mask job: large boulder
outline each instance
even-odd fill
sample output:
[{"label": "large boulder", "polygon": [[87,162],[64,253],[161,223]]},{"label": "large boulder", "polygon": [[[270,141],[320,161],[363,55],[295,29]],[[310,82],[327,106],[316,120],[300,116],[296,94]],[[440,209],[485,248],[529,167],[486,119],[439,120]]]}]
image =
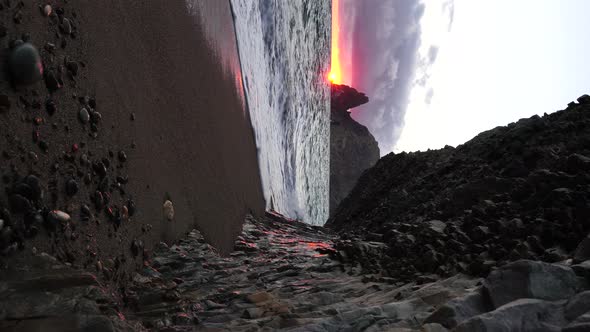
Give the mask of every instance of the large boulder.
[{"label": "large boulder", "polygon": [[565,308],[565,318],[570,321],[574,320],[586,313],[590,311],[590,291],[587,291],[577,294],[568,301]]},{"label": "large boulder", "polygon": [[590,260],[590,234],[584,238],[579,244],[576,249],[574,255],[574,262],[582,262],[588,260]]},{"label": "large boulder", "polygon": [[424,323],[438,323],[447,328],[453,328],[464,321],[476,316],[487,312],[493,310],[492,306],[489,299],[484,292],[482,288],[461,298],[454,299],[441,306],[426,319]]},{"label": "large boulder", "polygon": [[457,332],[521,332],[530,331],[561,332],[561,327],[566,324],[563,314],[563,301],[559,302],[552,302],[536,299],[519,299],[519,300],[509,303],[491,312],[471,318],[457,326],[453,331]]},{"label": "large boulder", "polygon": [[520,260],[509,264],[490,273],[484,282],[484,286],[487,291],[494,306],[496,308],[521,298],[531,298],[550,301],[565,299],[572,297],[581,287],[580,283],[575,273],[571,268],[564,266],[536,261]]}]

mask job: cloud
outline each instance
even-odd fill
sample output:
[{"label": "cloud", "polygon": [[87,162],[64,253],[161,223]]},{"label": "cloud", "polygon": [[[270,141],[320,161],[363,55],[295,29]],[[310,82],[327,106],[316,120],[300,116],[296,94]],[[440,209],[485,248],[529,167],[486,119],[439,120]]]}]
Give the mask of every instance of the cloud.
[{"label": "cloud", "polygon": [[428,60],[430,64],[433,64],[436,60],[438,54],[439,48],[439,47],[435,45],[431,45],[428,52]]},{"label": "cloud", "polygon": [[424,100],[425,104],[426,104],[430,105],[433,97],[434,96],[434,92],[433,88],[429,88],[426,93],[425,95],[425,99]]},{"label": "cloud", "polygon": [[449,0],[444,2],[442,6],[443,12],[446,16],[448,20],[447,27],[447,31],[451,31],[452,26],[454,21],[454,0]]},{"label": "cloud", "polygon": [[[340,37],[340,44],[349,46],[349,61],[351,65],[351,82],[352,86],[366,93],[370,99],[369,103],[352,110],[352,114],[355,119],[368,127],[379,143],[382,153],[389,153],[398,140],[404,125],[405,112],[408,106],[410,93],[416,85],[426,86],[430,76],[430,68],[437,58],[439,47],[433,44],[425,55],[420,56],[421,37],[422,29],[420,23],[427,6],[436,3],[430,1],[423,3],[417,0],[375,0],[369,1],[341,0],[341,31],[352,31]],[[453,0],[442,2],[442,10],[449,19],[449,27],[452,23],[454,10]],[[434,92],[429,89],[424,99],[430,102]],[[437,12],[441,10],[441,1],[436,2]],[[343,15],[346,19],[342,20]]]}]

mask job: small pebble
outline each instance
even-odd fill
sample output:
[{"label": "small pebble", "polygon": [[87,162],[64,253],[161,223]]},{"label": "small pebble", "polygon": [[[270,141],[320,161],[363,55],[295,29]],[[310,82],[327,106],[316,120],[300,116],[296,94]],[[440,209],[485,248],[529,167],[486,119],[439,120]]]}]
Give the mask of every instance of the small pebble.
[{"label": "small pebble", "polygon": [[90,115],[87,109],[86,108],[82,108],[79,112],[79,120],[84,124],[88,123],[90,119]]},{"label": "small pebble", "polygon": [[38,142],[38,144],[41,150],[45,152],[47,152],[49,147],[49,145],[46,141],[42,140]]},{"label": "small pebble", "polygon": [[166,200],[163,205],[163,212],[164,216],[167,220],[172,221],[174,218],[174,211],[173,204],[170,200]]},{"label": "small pebble", "polygon": [[95,111],[91,113],[91,119],[94,124],[99,123],[102,118],[102,117],[101,113]]},{"label": "small pebble", "polygon": [[43,7],[43,12],[44,16],[49,17],[52,13],[53,10],[52,9],[51,5],[48,4]]},{"label": "small pebble", "polygon": [[50,98],[49,100],[48,98],[45,104],[45,105],[47,113],[51,116],[56,113],[57,109],[57,106],[54,101]]},{"label": "small pebble", "polygon": [[127,160],[127,156],[125,152],[123,151],[119,151],[118,154],[118,158],[120,162],[125,162]]},{"label": "small pebble", "polygon": [[53,92],[61,88],[63,84],[62,85],[61,79],[59,79],[53,71],[48,71],[46,75],[45,76],[45,81],[47,89],[51,92]]},{"label": "small pebble", "polygon": [[51,220],[52,223],[66,223],[70,221],[71,219],[70,215],[62,211],[58,210],[54,210],[49,213],[47,218]]},{"label": "small pebble", "polygon": [[66,194],[70,196],[74,196],[78,191],[79,190],[79,186],[77,182],[73,179],[71,179],[66,182]]},{"label": "small pebble", "polygon": [[66,18],[64,18],[63,17],[62,22],[60,25],[60,30],[66,35],[70,35],[72,32],[72,26],[70,20]]}]

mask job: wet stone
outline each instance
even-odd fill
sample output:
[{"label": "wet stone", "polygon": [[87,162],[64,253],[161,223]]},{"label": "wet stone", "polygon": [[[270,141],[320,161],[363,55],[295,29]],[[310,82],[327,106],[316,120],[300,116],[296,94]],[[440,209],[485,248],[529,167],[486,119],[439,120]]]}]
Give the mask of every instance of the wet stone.
[{"label": "wet stone", "polygon": [[143,241],[135,239],[132,242],[131,247],[131,251],[134,257],[136,257],[141,253],[143,252],[144,244],[143,246]]},{"label": "wet stone", "polygon": [[174,218],[174,209],[173,204],[170,200],[166,200],[163,205],[163,212],[164,216],[168,221],[172,221]]},{"label": "wet stone", "polygon": [[65,18],[63,18],[61,23],[60,26],[60,30],[63,34],[68,35],[70,35],[72,32],[72,25],[69,19]]},{"label": "wet stone", "polygon": [[44,16],[49,17],[52,13],[53,11],[51,5],[48,4],[43,7],[42,12]]},{"label": "wet stone", "polygon": [[48,223],[56,225],[60,224],[64,224],[70,221],[71,219],[70,215],[62,211],[58,210],[54,210],[50,212],[49,212],[47,217]]},{"label": "wet stone", "polygon": [[70,196],[74,196],[78,191],[79,190],[79,186],[77,182],[73,179],[71,179],[66,182],[66,194]]},{"label": "wet stone", "polygon": [[127,161],[127,156],[125,152],[123,151],[119,151],[118,154],[118,158],[120,162],[124,162]]},{"label": "wet stone", "polygon": [[45,141],[44,140],[40,140],[38,143],[39,148],[44,152],[47,152],[49,148],[49,144]]},{"label": "wet stone", "polygon": [[53,92],[61,88],[63,84],[54,71],[48,71],[45,76],[45,81],[47,89],[51,92]]},{"label": "wet stone", "polygon": [[52,99],[48,99],[45,104],[46,110],[47,112],[50,116],[56,113],[57,111],[57,106],[53,100]]},{"label": "wet stone", "polygon": [[11,103],[9,98],[8,95],[2,94],[0,94],[0,112],[5,112],[9,110],[11,106]]},{"label": "wet stone", "polygon": [[9,66],[13,81],[19,85],[30,85],[40,80],[43,72],[43,68],[39,54],[36,48],[31,43],[24,43],[15,47],[10,55]]},{"label": "wet stone", "polygon": [[98,111],[94,111],[89,115],[91,116],[91,120],[93,124],[98,124],[102,118],[102,117],[101,113],[97,112]]}]

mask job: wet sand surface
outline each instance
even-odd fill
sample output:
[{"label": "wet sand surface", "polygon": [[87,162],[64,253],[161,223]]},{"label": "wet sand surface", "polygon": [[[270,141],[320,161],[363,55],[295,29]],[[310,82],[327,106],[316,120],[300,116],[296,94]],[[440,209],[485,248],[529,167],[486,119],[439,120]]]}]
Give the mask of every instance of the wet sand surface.
[{"label": "wet sand surface", "polygon": [[[0,15],[7,26],[8,37],[1,39],[3,46],[0,55],[4,61],[9,55],[8,42],[28,33],[31,42],[39,48],[45,69],[45,80],[24,89],[13,90],[6,73],[1,73],[0,92],[6,94],[12,105],[8,111],[0,112],[1,149],[3,156],[0,168],[7,194],[0,194],[0,207],[8,207],[15,188],[27,174],[36,174],[46,195],[43,199],[31,203],[40,211],[63,210],[71,215],[71,220],[63,222],[50,232],[39,223],[37,236],[24,241],[0,262],[4,269],[17,261],[26,266],[28,255],[45,251],[74,266],[84,267],[110,280],[125,281],[132,270],[150,259],[152,247],[161,241],[174,242],[195,227],[223,254],[229,254],[247,213],[261,215],[264,209],[254,138],[245,105],[230,7],[227,1],[205,1],[192,8],[181,0],[143,1],[84,1],[72,3],[52,2],[55,14],[45,18],[35,3],[13,4],[0,10]],[[49,72],[63,78],[62,86],[53,92],[47,91],[47,76]],[[84,107],[90,109],[91,123],[84,124],[79,121],[79,111]],[[79,189],[75,195],[66,195],[65,188],[70,179],[77,182]],[[174,217],[169,221],[162,206],[167,199],[173,203]],[[44,103],[51,99],[59,110],[53,115],[47,115]],[[22,223],[23,214],[11,211],[14,227]],[[74,61],[79,68],[75,76],[65,65]],[[136,211],[129,219],[124,216],[129,208],[132,201]],[[72,31],[64,32],[63,18],[69,19]],[[99,190],[105,202],[95,204]],[[2,251],[13,242],[1,240]],[[105,165],[105,175],[96,169],[96,165]],[[217,26],[202,24],[204,16]],[[25,226],[22,231],[29,235],[31,227]],[[94,111],[100,112],[100,119],[96,120]],[[47,146],[43,148],[36,134]]]},{"label": "wet sand surface", "polygon": [[[208,28],[209,40],[198,23],[199,17],[189,17],[185,1],[89,1],[84,5],[87,23],[89,59],[95,73],[96,94],[101,102],[103,117],[111,120],[112,125],[104,139],[131,145],[135,140],[137,147],[129,156],[131,168],[129,191],[136,194],[138,209],[137,222],[151,223],[166,241],[175,239],[195,223],[210,242],[224,252],[229,252],[247,211],[261,212],[263,205],[256,155],[256,150],[249,121],[244,115],[241,92],[235,88],[233,75],[239,74],[239,68],[232,68],[233,72],[224,67],[224,63],[238,59],[233,30],[219,32],[218,36],[212,37],[213,30]],[[233,28],[229,4],[224,1],[209,1],[199,7],[219,15],[215,20]],[[174,204],[175,220],[170,222],[162,218],[162,204],[167,195]],[[223,47],[221,51],[208,48],[213,39],[221,39]],[[131,113],[137,114],[134,122],[127,121]]]}]

